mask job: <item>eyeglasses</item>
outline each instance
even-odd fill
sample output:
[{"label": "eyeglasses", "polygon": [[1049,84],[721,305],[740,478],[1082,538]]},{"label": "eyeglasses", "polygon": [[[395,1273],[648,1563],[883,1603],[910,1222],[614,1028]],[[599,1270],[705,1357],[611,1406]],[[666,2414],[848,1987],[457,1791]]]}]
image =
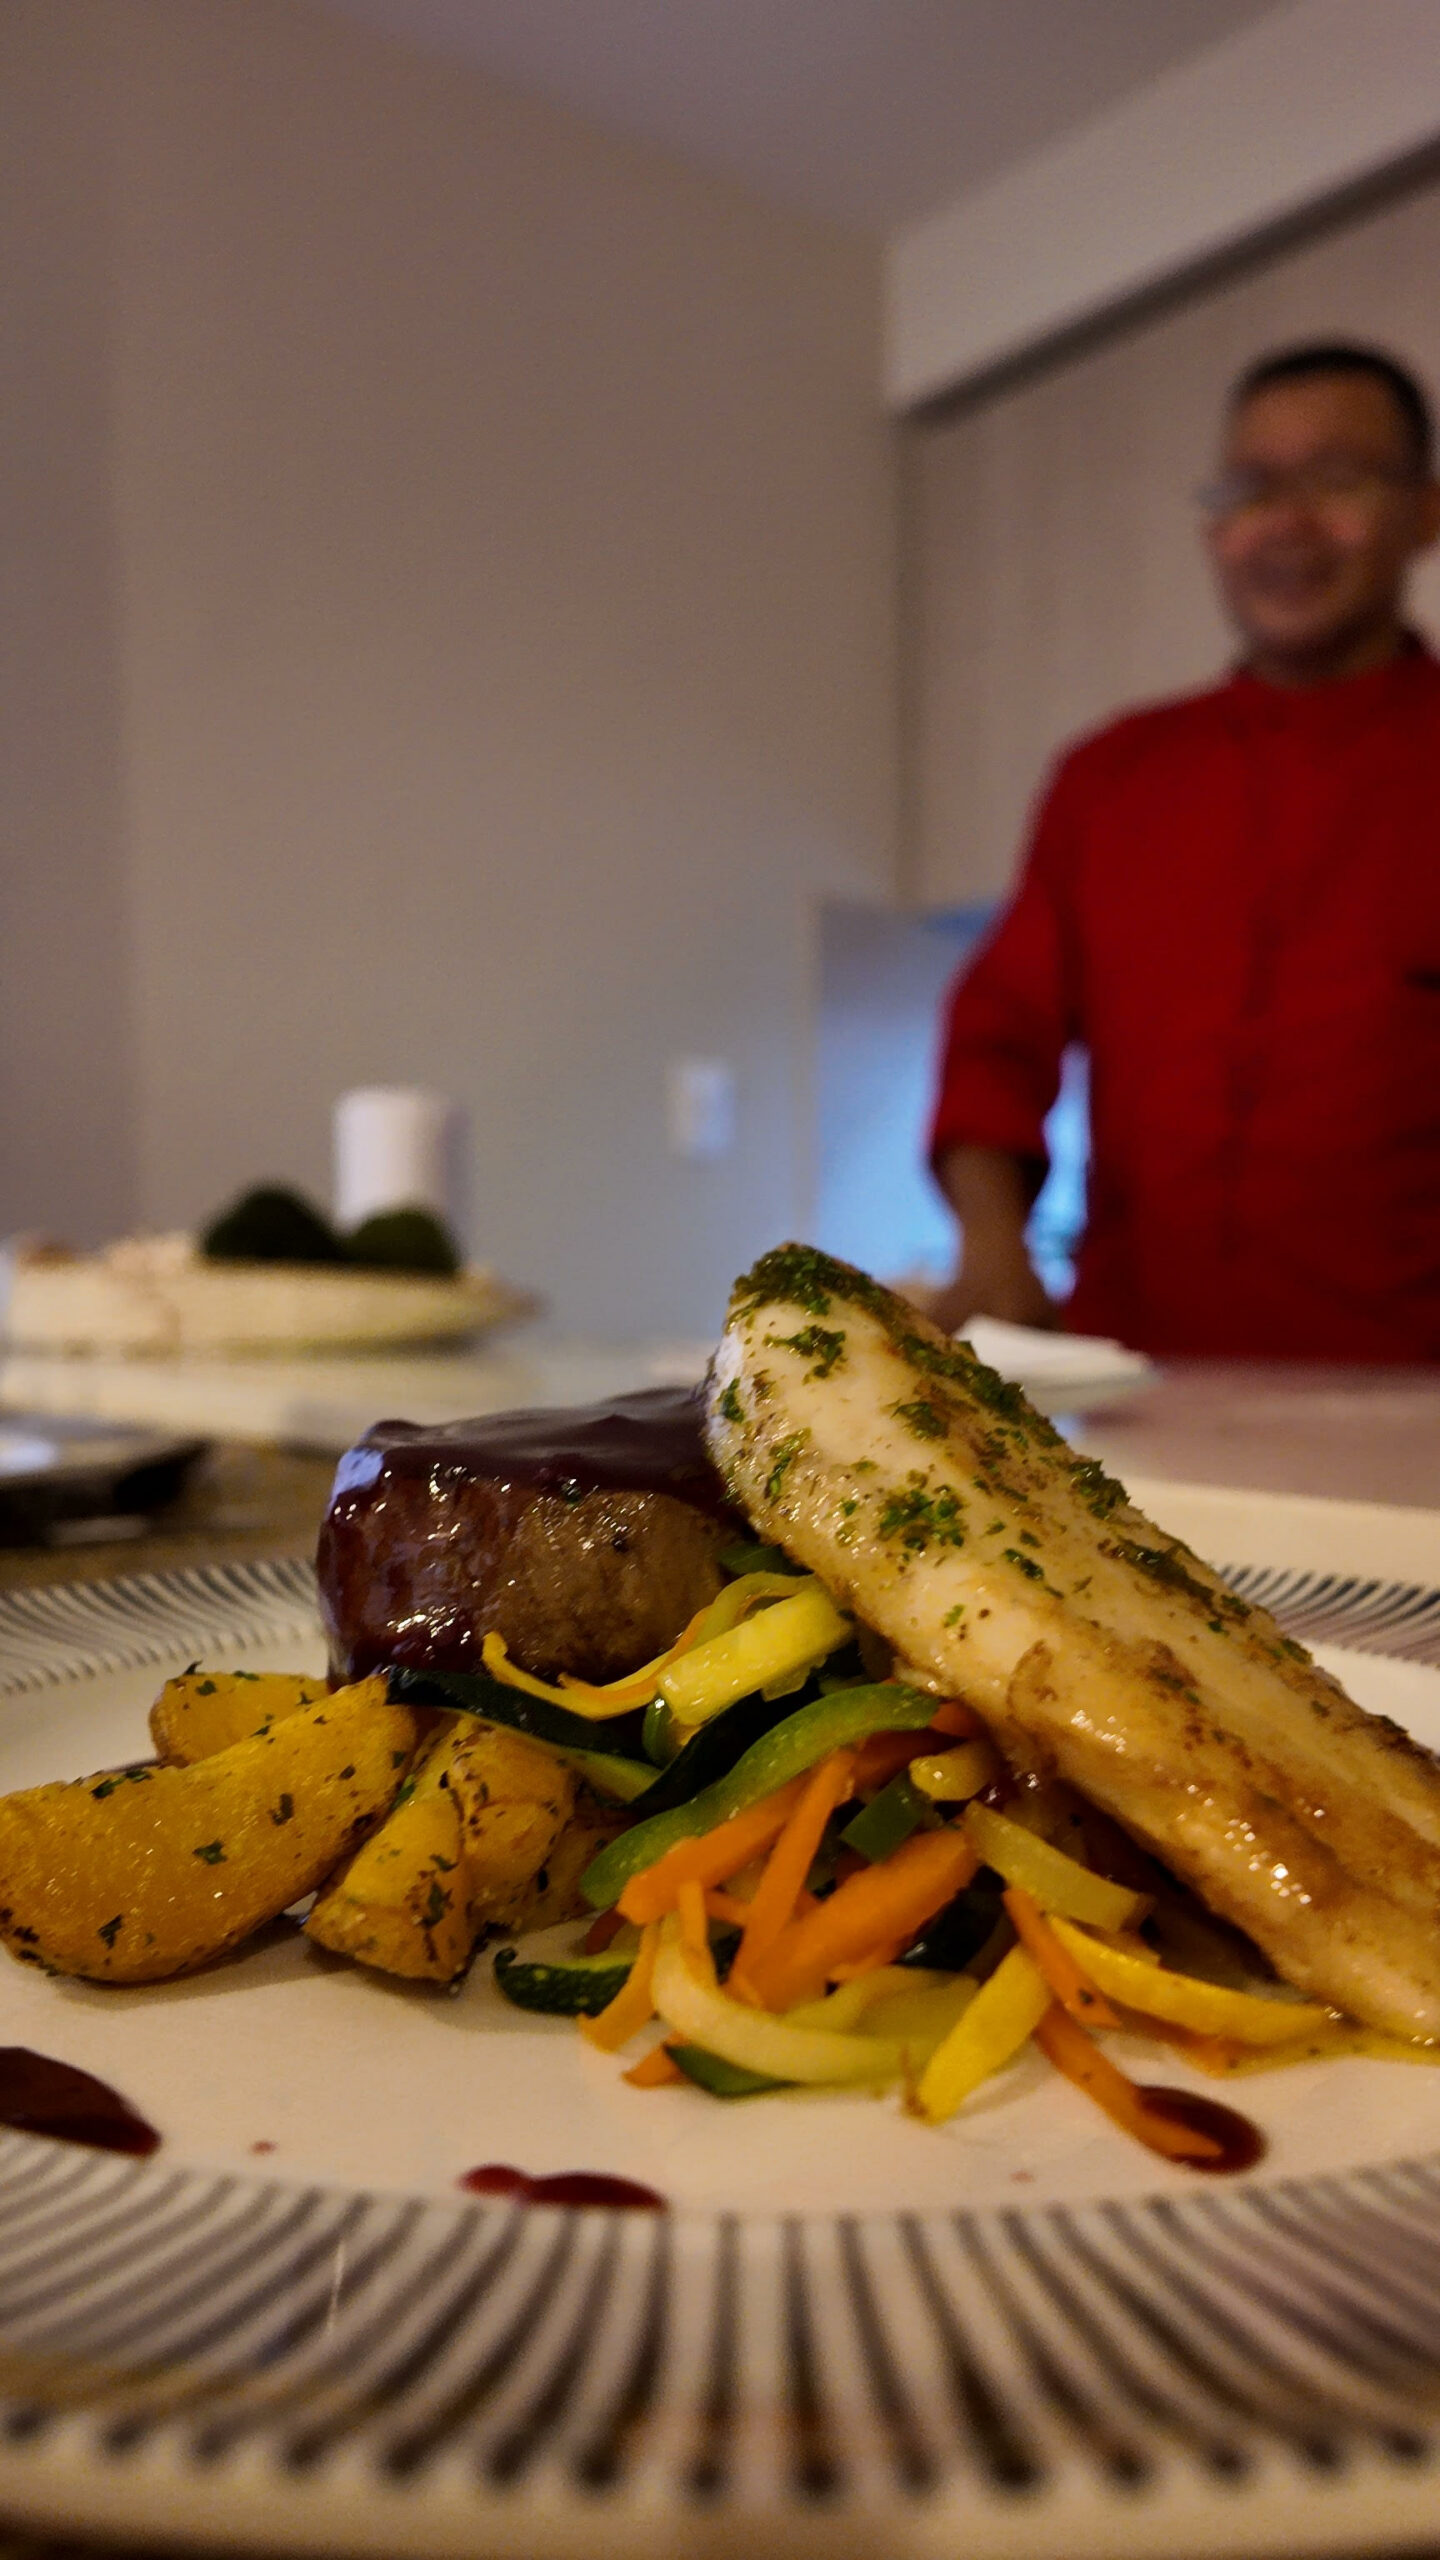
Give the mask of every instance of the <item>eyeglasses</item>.
[{"label": "eyeglasses", "polygon": [[1414,470],[1338,457],[1300,465],[1288,470],[1239,469],[1222,475],[1194,492],[1197,505],[1208,520],[1218,524],[1292,503],[1324,510],[1327,506],[1365,503],[1393,486],[1418,486],[1423,475]]}]

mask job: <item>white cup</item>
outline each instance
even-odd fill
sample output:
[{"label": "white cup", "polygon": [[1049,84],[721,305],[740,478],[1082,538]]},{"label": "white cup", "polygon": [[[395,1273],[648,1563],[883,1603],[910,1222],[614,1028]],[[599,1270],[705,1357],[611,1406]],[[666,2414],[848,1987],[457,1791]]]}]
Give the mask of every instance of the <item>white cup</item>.
[{"label": "white cup", "polygon": [[443,1096],[416,1088],[358,1088],[340,1097],[334,1109],[334,1188],[336,1220],[342,1229],[353,1227],[373,1214],[402,1206],[423,1206],[444,1220],[453,1220],[452,1177],[455,1105]]}]

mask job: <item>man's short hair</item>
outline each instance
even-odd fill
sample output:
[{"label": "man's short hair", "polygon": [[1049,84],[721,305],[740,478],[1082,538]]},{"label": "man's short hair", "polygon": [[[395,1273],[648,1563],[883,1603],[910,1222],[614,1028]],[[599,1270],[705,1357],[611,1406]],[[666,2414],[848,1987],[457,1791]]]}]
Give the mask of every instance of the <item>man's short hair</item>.
[{"label": "man's short hair", "polygon": [[1382,349],[1345,341],[1320,341],[1285,349],[1259,359],[1242,374],[1232,388],[1229,405],[1232,415],[1256,394],[1276,384],[1328,375],[1366,376],[1379,382],[1389,395],[1399,415],[1416,471],[1428,476],[1434,463],[1435,425],[1431,401],[1415,373]]}]

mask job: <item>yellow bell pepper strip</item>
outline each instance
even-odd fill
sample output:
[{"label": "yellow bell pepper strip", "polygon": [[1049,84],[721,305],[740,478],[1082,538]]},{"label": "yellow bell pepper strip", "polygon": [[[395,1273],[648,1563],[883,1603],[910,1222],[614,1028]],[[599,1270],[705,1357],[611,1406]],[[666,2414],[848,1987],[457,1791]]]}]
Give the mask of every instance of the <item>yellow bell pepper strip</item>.
[{"label": "yellow bell pepper strip", "polygon": [[581,1877],[581,1889],[592,1908],[607,1908],[618,1900],[626,1883],[681,1840],[701,1836],[804,1773],[834,1750],[856,1743],[877,1732],[923,1727],[931,1701],[904,1682],[886,1682],[837,1691],[806,1703],[757,1738],[727,1773],[685,1801],[641,1820],[598,1855]]},{"label": "yellow bell pepper strip", "polygon": [[853,1631],[821,1583],[808,1579],[791,1595],[704,1642],[693,1645],[661,1672],[655,1687],[680,1724],[693,1728],[746,1696],[802,1676],[849,1639]]},{"label": "yellow bell pepper strip", "polygon": [[1223,2157],[1223,2145],[1202,2131],[1163,2114],[1147,2105],[1147,2093],[1128,2078],[1095,2046],[1086,2032],[1055,2002],[1034,2030],[1036,2043],[1056,2068],[1087,2095],[1123,2130],[1158,2155],[1199,2168],[1214,2164]]},{"label": "yellow bell pepper strip", "polygon": [[768,1952],[750,1968],[750,1986],[766,2007],[783,2010],[818,1995],[837,1968],[891,1955],[970,1882],[980,1862],[974,1847],[958,1830],[914,1834],[886,1861],[853,1874],[811,1913],[791,1923]]},{"label": "yellow bell pepper strip", "polygon": [[1102,1878],[1009,1817],[989,1807],[971,1803],[962,1821],[983,1862],[1001,1874],[1007,1884],[1023,1886],[1044,1911],[1114,1929],[1123,1928],[1148,1908],[1144,1897]]},{"label": "yellow bell pepper strip", "polygon": [[816,2085],[838,2085],[895,2080],[905,2070],[906,2049],[897,2041],[795,2027],[784,2020],[745,2006],[698,1978],[681,1945],[678,1919],[663,1921],[655,1978],[656,2004],[662,2016],[683,2041],[696,2044],[739,2068],[784,2081]]},{"label": "yellow bell pepper strip", "polygon": [[1100,1991],[1129,2008],[1211,2036],[1227,2037],[1249,2045],[1281,2045],[1331,2025],[1333,2013],[1320,2004],[1263,1997],[1226,1988],[1145,1963],[1085,1934],[1066,1920],[1052,1915],[1051,1925],[1057,1937]]},{"label": "yellow bell pepper strip", "polygon": [[618,1907],[625,1918],[640,1923],[652,1921],[676,1907],[680,1888],[691,1881],[705,1888],[724,1883],[770,1844],[784,1827],[803,1790],[804,1778],[798,1778],[697,1838],[680,1838],[651,1866],[630,1877],[621,1891]]},{"label": "yellow bell pepper strip", "polygon": [[1033,1957],[1055,1997],[1068,2014],[1090,2030],[1117,2029],[1122,2022],[1096,1986],[1089,1979],[1073,1952],[1064,1944],[1031,1895],[1021,1887],[1010,1886],[1001,1898],[1019,1939]]},{"label": "yellow bell pepper strip", "polygon": [[652,1984],[659,1939],[658,1924],[653,1923],[642,1932],[639,1950],[627,1979],[609,2005],[593,2017],[580,2019],[580,2029],[586,2040],[602,2051],[616,2052],[655,2015]]},{"label": "yellow bell pepper strip", "polygon": [[752,1997],[749,1987],[751,1966],[766,1954],[792,1919],[830,1815],[850,1794],[854,1780],[854,1753],[842,1750],[831,1755],[811,1772],[799,1800],[775,1841],[747,1913],[742,1938],[731,1971],[731,1990],[743,1999]]},{"label": "yellow bell pepper strip", "polygon": [[979,2085],[1001,2068],[1024,2046],[1052,2004],[1049,1988],[1029,1952],[1019,1945],[1012,1948],[926,2065],[916,2092],[916,2110],[934,2124],[946,2120]]}]

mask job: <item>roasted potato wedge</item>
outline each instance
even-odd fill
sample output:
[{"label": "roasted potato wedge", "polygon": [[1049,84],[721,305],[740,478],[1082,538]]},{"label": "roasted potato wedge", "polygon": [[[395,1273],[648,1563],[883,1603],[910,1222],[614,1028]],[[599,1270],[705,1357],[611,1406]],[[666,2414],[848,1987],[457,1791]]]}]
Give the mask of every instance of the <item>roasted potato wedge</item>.
[{"label": "roasted potato wedge", "polygon": [[189,1972],[231,1948],[320,1882],[388,1808],[428,1719],[390,1701],[379,1675],[342,1690],[188,1767],[147,1769],[33,1788],[0,1799],[0,1936],[18,1959],[102,1981],[140,1984]]},{"label": "roasted potato wedge", "polygon": [[460,1813],[472,1921],[476,1935],[486,1924],[513,1926],[511,1914],[522,1907],[573,1811],[577,1784],[571,1771],[540,1745],[504,1727],[472,1720],[459,1738],[450,1769],[450,1782]]},{"label": "roasted potato wedge", "polygon": [[626,1827],[627,1817],[620,1808],[602,1804],[583,1787],[577,1793],[573,1813],[557,1835],[543,1863],[521,1896],[509,1907],[500,1926],[518,1935],[574,1918],[594,1916],[579,1889],[579,1879],[593,1858]]},{"label": "roasted potato wedge", "polygon": [[416,1979],[450,1982],[468,1962],[478,1932],[471,1920],[461,1817],[449,1777],[466,1720],[453,1716],[422,1752],[385,1821],[321,1890],[306,1922],[306,1934],[328,1949],[385,1972]]},{"label": "roasted potato wedge", "polygon": [[165,1764],[187,1766],[224,1750],[255,1732],[324,1699],[329,1692],[324,1675],[312,1677],[291,1674],[206,1671],[200,1667],[166,1682],[150,1711],[150,1732],[158,1755]]}]

